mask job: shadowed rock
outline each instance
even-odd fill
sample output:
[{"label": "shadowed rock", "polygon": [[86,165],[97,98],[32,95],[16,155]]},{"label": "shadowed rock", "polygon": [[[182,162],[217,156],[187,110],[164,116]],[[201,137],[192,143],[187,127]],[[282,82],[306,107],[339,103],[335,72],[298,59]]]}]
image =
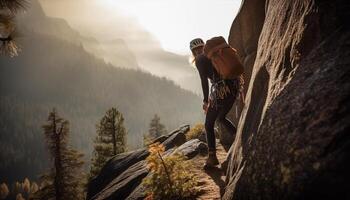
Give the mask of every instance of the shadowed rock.
[{"label": "shadowed rock", "polygon": [[[283,0],[269,0],[263,5],[255,0],[244,0],[240,13],[265,12],[254,22],[240,16],[239,20],[241,24],[259,23],[257,27],[262,26],[256,50],[256,56],[246,97],[245,106],[242,112],[235,141],[230,150],[226,190],[222,199],[346,199],[350,197],[349,182],[350,175],[349,168],[350,137],[348,133],[350,129],[350,108],[349,104],[350,94],[350,85],[348,79],[350,72],[350,48],[349,15],[349,2],[344,0],[328,1],[297,0],[293,1]],[[243,26],[232,25],[230,38],[235,38],[237,31]],[[244,48],[253,47],[255,43],[253,40],[244,44]]]},{"label": "shadowed rock", "polygon": [[116,156],[108,161],[101,170],[101,171],[98,176],[90,181],[88,185],[87,199],[90,199],[96,194],[100,191],[110,182],[116,177],[117,177],[123,172],[131,166],[136,163],[140,161],[145,159],[149,154],[149,152],[145,149],[140,149],[135,151],[123,153]]},{"label": "shadowed rock", "polygon": [[140,183],[140,185],[136,187],[133,191],[126,199],[127,200],[143,200],[145,197],[145,189]]},{"label": "shadowed rock", "polygon": [[199,140],[205,143],[207,143],[206,134],[205,130],[201,131],[201,132],[198,138]]},{"label": "shadowed rock", "polygon": [[224,125],[220,123],[218,123],[218,128],[219,126],[220,131],[218,131],[218,136],[220,137],[218,137],[220,141],[221,144],[228,148],[230,148],[230,147],[234,141],[235,137],[235,133],[229,132],[225,126],[226,125]]},{"label": "shadowed rock", "polygon": [[186,126],[182,126],[180,129],[176,130],[169,134],[169,137],[162,143],[165,147],[167,149],[173,148],[173,147],[182,145],[182,144],[186,142],[186,138],[185,134],[189,131],[190,127],[189,125],[184,125]]},{"label": "shadowed rock", "polygon": [[146,165],[146,161],[142,161],[135,164],[130,167],[120,175],[118,176],[105,187],[104,187],[102,191],[96,194],[92,199],[97,200],[105,200],[124,199],[139,185],[144,177],[148,175],[148,170]]},{"label": "shadowed rock", "polygon": [[[258,41],[263,25],[265,17],[265,0],[242,0],[242,4],[240,9],[236,17],[233,22],[230,30],[230,34],[228,40],[231,46],[235,48],[240,56],[242,62],[244,66],[244,93],[245,95],[250,84],[250,81],[257,52]],[[244,105],[242,99],[237,99],[233,106],[232,111],[228,114],[235,124],[237,125]],[[230,134],[227,133],[230,138]]]}]

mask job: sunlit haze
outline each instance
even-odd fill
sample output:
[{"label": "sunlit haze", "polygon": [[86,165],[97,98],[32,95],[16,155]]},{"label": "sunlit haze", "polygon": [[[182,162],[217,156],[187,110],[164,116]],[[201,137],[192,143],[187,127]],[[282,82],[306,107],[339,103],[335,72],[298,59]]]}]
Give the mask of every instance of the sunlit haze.
[{"label": "sunlit haze", "polygon": [[96,39],[99,43],[94,43],[89,40],[82,41],[84,47],[91,53],[98,57],[103,58],[105,62],[117,67],[136,68],[147,71],[157,76],[164,77],[174,81],[183,88],[190,90],[198,94],[201,93],[200,81],[198,79],[198,74],[188,61],[190,52],[189,47],[189,42],[194,38],[200,37],[206,40],[215,36],[221,35],[227,38],[229,33],[232,22],[237,14],[241,1],[236,0],[122,0],[40,0],[46,15],[59,18],[63,18],[71,27],[82,35]]},{"label": "sunlit haze", "polygon": [[[134,18],[149,32],[158,40],[160,41],[161,45],[165,50],[180,54],[188,54],[188,44],[191,39],[197,37],[201,37],[205,39],[218,35],[222,35],[227,38],[232,21],[237,13],[241,2],[238,0],[154,0],[91,0],[91,4],[103,8],[105,12],[103,17],[107,19],[113,18],[113,15],[122,15]],[[80,0],[63,0],[56,3],[65,6],[69,14],[69,6],[74,4],[78,5]],[[101,22],[101,16],[93,11],[89,15],[96,19],[85,19],[90,21],[97,20],[101,23],[109,23],[107,22]],[[59,15],[59,10],[47,9],[51,12],[47,13],[59,17],[66,17]],[[41,0],[45,2],[55,3],[52,0]],[[74,18],[85,17],[77,14]],[[69,22],[74,23],[74,19],[70,21]],[[61,7],[56,5],[56,9]],[[66,2],[63,4],[62,1]]]},{"label": "sunlit haze", "polygon": [[176,0],[172,1],[166,0],[103,0],[99,3],[104,4],[112,9],[116,7],[120,9],[124,14],[136,17],[140,23],[160,41],[162,46],[165,50],[172,51],[176,53],[187,54],[188,52],[188,42],[195,37],[201,37],[207,39],[213,36],[222,35],[227,38],[232,21],[238,10],[240,3],[238,0]]}]

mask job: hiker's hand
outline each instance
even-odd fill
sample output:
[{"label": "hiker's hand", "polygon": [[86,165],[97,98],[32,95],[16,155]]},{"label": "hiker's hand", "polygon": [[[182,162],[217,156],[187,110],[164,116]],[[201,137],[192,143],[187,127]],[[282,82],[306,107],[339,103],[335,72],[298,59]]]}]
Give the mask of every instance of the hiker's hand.
[{"label": "hiker's hand", "polygon": [[209,103],[207,102],[203,102],[203,109],[205,114],[206,114],[209,106]]}]

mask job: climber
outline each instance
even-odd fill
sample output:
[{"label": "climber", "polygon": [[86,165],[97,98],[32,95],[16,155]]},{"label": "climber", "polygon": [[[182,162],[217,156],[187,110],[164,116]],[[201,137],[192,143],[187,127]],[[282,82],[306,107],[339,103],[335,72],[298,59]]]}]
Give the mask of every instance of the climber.
[{"label": "climber", "polygon": [[[219,164],[216,154],[216,146],[214,130],[215,121],[217,120],[226,127],[229,132],[234,136],[236,133],[236,128],[232,122],[226,118],[226,115],[230,110],[232,106],[236,99],[238,92],[239,85],[239,81],[237,78],[231,79],[225,79],[221,78],[217,71],[214,67],[210,59],[206,57],[203,50],[205,44],[201,38],[195,38],[190,43],[190,48],[194,57],[193,61],[195,65],[198,70],[201,81],[202,89],[204,98],[203,99],[203,109],[206,115],[205,120],[205,126],[208,148],[208,157],[204,166],[204,169],[210,168],[215,166]],[[209,90],[208,77],[211,82],[210,95]]]}]

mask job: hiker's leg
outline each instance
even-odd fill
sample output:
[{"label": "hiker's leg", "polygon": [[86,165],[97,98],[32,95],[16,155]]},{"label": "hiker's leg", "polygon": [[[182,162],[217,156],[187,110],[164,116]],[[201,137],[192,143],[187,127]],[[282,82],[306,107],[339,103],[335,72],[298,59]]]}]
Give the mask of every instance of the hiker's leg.
[{"label": "hiker's leg", "polygon": [[210,106],[207,111],[205,122],[205,126],[207,141],[209,151],[210,150],[215,150],[216,148],[215,138],[214,129],[215,121],[218,115],[218,111],[214,106]]},{"label": "hiker's leg", "polygon": [[230,134],[235,135],[236,133],[236,128],[234,124],[230,120],[226,118],[227,113],[229,112],[233,105],[235,100],[236,99],[231,97],[229,98],[224,100],[222,105],[219,107],[218,120],[219,123],[223,124],[230,133]]},{"label": "hiker's leg", "polygon": [[214,127],[216,119],[218,114],[218,110],[214,106],[210,106],[207,111],[205,125],[207,139],[208,147],[208,156],[206,161],[203,167],[204,169],[208,169],[212,167],[214,167],[219,164],[219,160],[217,159],[216,152],[216,144],[215,140]]}]

